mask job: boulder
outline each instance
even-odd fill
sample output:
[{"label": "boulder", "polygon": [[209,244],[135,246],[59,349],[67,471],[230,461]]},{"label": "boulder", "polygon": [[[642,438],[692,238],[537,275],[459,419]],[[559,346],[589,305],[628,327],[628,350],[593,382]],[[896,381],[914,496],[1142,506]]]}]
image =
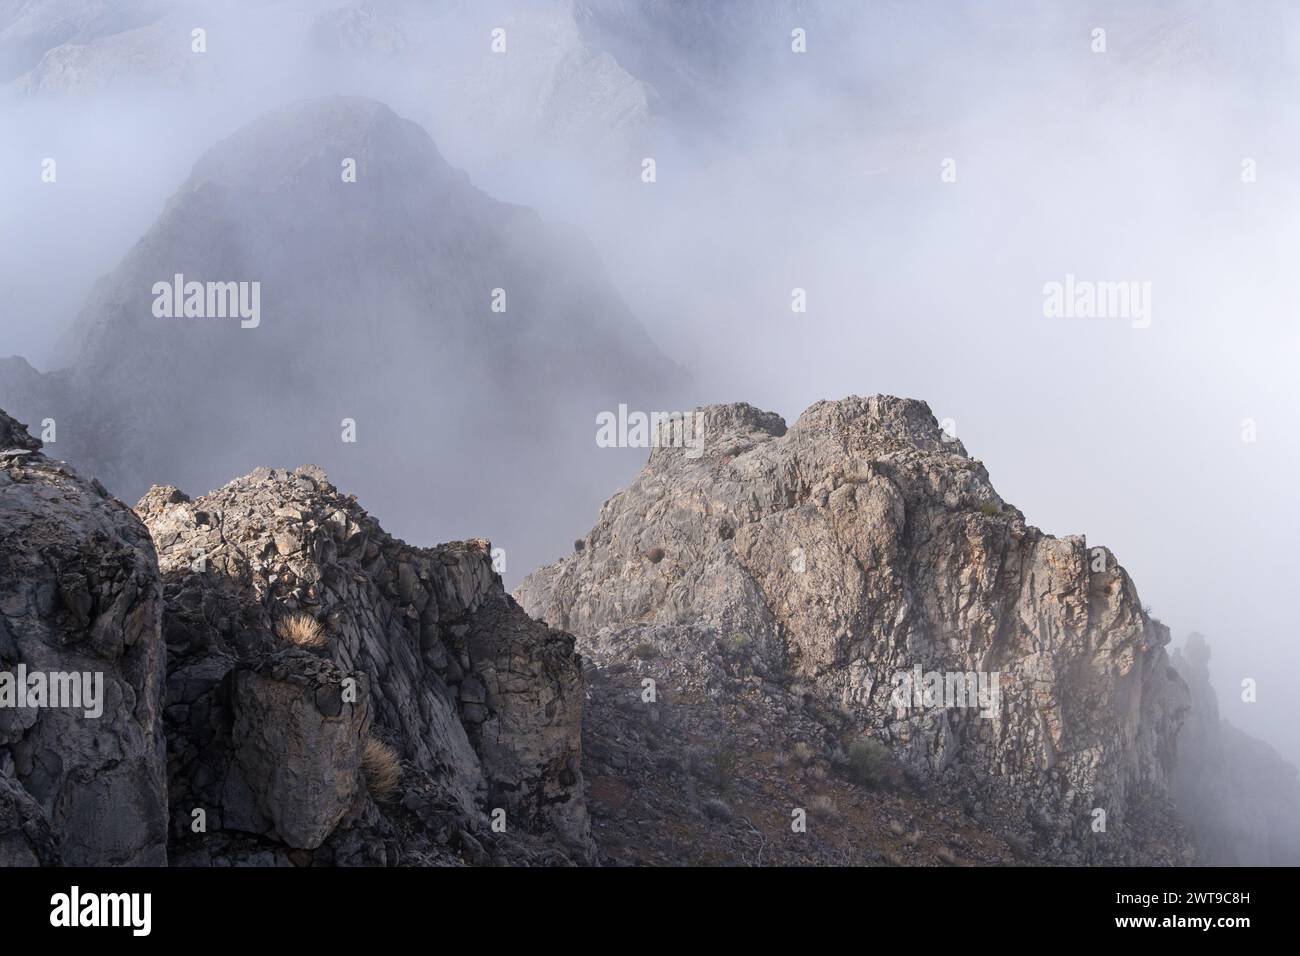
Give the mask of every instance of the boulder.
[{"label": "boulder", "polygon": [[[64,463],[47,458],[20,424],[0,411],[0,669],[16,679],[19,674],[36,675],[75,682],[87,696],[99,688],[96,706],[21,706],[0,706],[0,764],[9,778],[7,802],[29,817],[34,803],[59,841],[62,860],[71,865],[158,865],[166,862],[167,796],[160,698],[166,657],[161,637],[162,595],[154,547],[142,523],[125,505],[109,497],[97,481],[86,481]],[[12,803],[15,785],[31,798]]]}]

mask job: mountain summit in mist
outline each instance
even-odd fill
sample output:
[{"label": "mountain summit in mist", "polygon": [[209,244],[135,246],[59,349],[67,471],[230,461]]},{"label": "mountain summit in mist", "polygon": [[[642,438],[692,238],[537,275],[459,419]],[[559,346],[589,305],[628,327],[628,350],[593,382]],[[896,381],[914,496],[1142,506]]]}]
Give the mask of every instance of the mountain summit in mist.
[{"label": "mountain summit in mist", "polygon": [[[674,449],[657,449],[632,485],[609,500],[574,554],[527,577],[516,593],[528,613],[577,636],[582,653],[607,661],[613,648],[649,640],[657,650],[641,669],[667,686],[666,662],[729,647],[757,688],[814,699],[809,711],[825,715],[812,744],[820,761],[843,764],[852,748],[885,745],[900,764],[964,801],[978,821],[1015,820],[1040,856],[1064,862],[1180,863],[1192,857],[1168,796],[1178,730],[1188,708],[1188,692],[1165,656],[1170,631],[1143,610],[1135,585],[1112,553],[1077,536],[1055,538],[1032,526],[992,488],[986,468],[943,430],[922,402],[880,396],[816,403],[788,428],[779,416],[742,403],[704,408],[705,453],[693,459]],[[737,750],[777,745],[777,729],[769,737],[739,726]]]},{"label": "mountain summit in mist", "polygon": [[[73,360],[64,374],[44,379],[11,360],[0,377],[0,399],[31,421],[57,420],[58,447],[124,496],[134,497],[159,480],[187,487],[212,487],[263,462],[319,461],[392,511],[429,516],[428,502],[447,496],[458,502],[453,520],[502,520],[517,508],[491,495],[521,473],[534,474],[537,493],[597,478],[612,459],[598,457],[588,425],[599,411],[672,393],[685,377],[656,347],[606,279],[596,251],[573,229],[545,223],[530,209],[495,201],[445,162],[425,131],[371,99],[342,97],[308,101],[275,111],[208,150],[153,226],[113,272],[98,282],[71,334]],[[520,504],[517,542],[543,537],[548,516]],[[472,446],[477,468],[448,468],[446,462]],[[381,451],[386,468],[371,467]]]},{"label": "mountain summit in mist", "polygon": [[[632,483],[611,497],[572,554],[527,576],[514,593],[528,614],[573,634],[588,668],[587,765],[593,818],[616,833],[605,850],[611,860],[741,863],[763,850],[770,862],[1006,863],[1016,859],[1076,864],[1295,865],[1299,841],[1297,770],[1261,741],[1223,722],[1209,684],[1205,644],[1194,634],[1187,655],[1166,653],[1171,631],[1142,603],[1137,585],[1110,549],[1079,535],[1055,537],[1035,527],[994,489],[986,467],[916,399],[852,397],[813,404],[788,428],[781,416],[741,403],[699,409],[702,449],[656,448]],[[784,799],[833,819],[813,844],[708,803],[730,807],[778,805]],[[662,774],[659,754],[685,753],[683,775]],[[686,836],[669,848],[655,836],[665,819]],[[658,690],[652,707],[631,704],[647,680]]]},{"label": "mountain summit in mist", "polygon": [[1300,501],[1279,478],[1300,469],[1293,368],[1300,212],[1298,4],[1085,0],[1070,5],[782,0],[0,0],[0,610],[0,863],[213,866],[488,865],[1004,866],[1000,883],[966,880],[948,923],[1003,914],[1080,927],[1098,910],[1189,906],[1208,928],[1216,876],[1181,873],[1175,885],[1071,891],[1019,867],[1300,863],[1300,665],[1287,598]]}]

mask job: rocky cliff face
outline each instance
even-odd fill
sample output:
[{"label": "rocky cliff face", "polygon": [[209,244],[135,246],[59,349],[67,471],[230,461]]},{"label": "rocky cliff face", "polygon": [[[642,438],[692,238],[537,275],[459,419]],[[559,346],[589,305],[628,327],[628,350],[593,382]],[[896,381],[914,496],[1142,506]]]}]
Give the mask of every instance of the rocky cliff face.
[{"label": "rocky cliff face", "polygon": [[[883,742],[903,766],[964,795],[977,810],[1010,802],[1039,853],[1060,861],[1185,861],[1188,848],[1167,800],[1176,732],[1188,705],[1187,691],[1166,658],[1167,629],[1144,613],[1132,581],[1106,549],[1043,534],[995,493],[984,467],[944,434],[923,402],[879,397],[816,403],[789,430],[778,416],[741,404],[703,409],[704,453],[694,458],[685,448],[657,447],[632,486],[607,501],[596,524],[570,556],[528,577],[516,593],[527,612],[570,632],[596,660],[618,654],[631,635],[666,657],[699,646],[700,628],[713,636],[704,646],[744,648],[754,683],[795,681],[866,739]],[[958,698],[954,675],[999,680],[996,699]],[[912,694],[899,681],[904,673],[923,676]]]},{"label": "rocky cliff face", "polygon": [[[177,862],[414,863],[498,859],[588,860],[592,851],[582,789],[580,726],[583,688],[571,638],[528,619],[502,589],[486,541],[470,541],[421,550],[390,537],[350,497],[339,494],[318,468],[260,470],[193,501],[173,488],[154,488],[136,507],[157,543],[166,594],[165,634],[170,658],[166,712],[172,787],[174,858]],[[369,737],[391,746],[401,759],[402,781],[392,796],[370,793],[358,774]],[[283,636],[304,615],[321,628],[320,646],[297,646]],[[205,810],[209,833],[196,835],[191,824],[196,808]]]},{"label": "rocky cliff face", "polygon": [[[163,607],[156,557],[147,532],[128,508],[109,497],[97,481],[85,481],[64,463],[47,458],[21,425],[0,411],[0,862],[63,862],[74,865],[165,864],[167,799],[161,699],[165,657],[160,635]],[[79,688],[80,706],[68,706],[72,687]]]}]

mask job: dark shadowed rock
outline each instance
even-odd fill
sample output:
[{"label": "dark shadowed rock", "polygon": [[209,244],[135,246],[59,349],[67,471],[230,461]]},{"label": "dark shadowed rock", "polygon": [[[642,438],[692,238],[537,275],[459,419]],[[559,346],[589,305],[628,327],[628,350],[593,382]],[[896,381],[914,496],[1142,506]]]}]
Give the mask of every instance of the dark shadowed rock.
[{"label": "dark shadowed rock", "polygon": [[4,412],[0,410],[0,452],[11,450],[26,451],[38,451],[42,446],[39,440],[30,435],[25,425],[16,421]]},{"label": "dark shadowed rock", "polygon": [[[317,467],[289,471],[262,468],[194,501],[170,487],[154,488],[136,507],[156,541],[166,585],[166,638],[170,656],[167,703],[174,815],[186,822],[196,807],[206,807],[220,829],[254,835],[260,842],[231,847],[230,832],[196,835],[183,825],[175,833],[174,858],[192,862],[287,860],[282,845],[315,851],[314,862],[434,862],[477,857],[471,847],[487,845],[493,858],[524,860],[540,851],[582,862],[592,854],[582,787],[580,732],[582,684],[571,638],[529,619],[503,590],[486,541],[472,541],[422,549],[391,538],[351,497],[340,494]],[[402,762],[402,781],[395,796],[380,807],[359,783],[359,753],[369,733],[392,745]],[[325,639],[317,649],[293,647],[286,642],[284,623],[297,615],[318,622]],[[492,833],[486,815],[496,807],[506,810],[507,833]],[[350,677],[355,681],[353,704],[340,691]]]},{"label": "dark shadowed rock", "polygon": [[[244,668],[235,672],[231,688],[233,776],[246,788],[250,799],[233,798],[231,780],[226,783],[224,827],[264,833],[297,849],[314,849],[322,844],[359,796],[361,756],[369,727],[369,693],[362,675],[357,675],[357,703],[345,703],[344,675],[330,662],[290,649],[267,659],[256,669]],[[269,826],[259,827],[261,820],[269,821]],[[305,654],[306,660],[291,659]]]},{"label": "dark shadowed rock", "polygon": [[[0,593],[0,669],[16,675],[20,666],[29,674],[77,674],[88,688],[102,680],[102,714],[87,717],[87,707],[0,708],[0,774],[8,779],[7,817],[18,811],[35,835],[43,825],[31,818],[31,806],[38,806],[49,828],[58,836],[63,862],[75,865],[164,864],[167,802],[160,700],[165,655],[160,633],[162,612],[161,591],[153,545],[139,519],[125,506],[62,463],[47,458],[17,422],[0,411]],[[37,859],[46,860],[42,837],[35,840]]]},{"label": "dark shadowed rock", "polygon": [[21,785],[0,769],[0,867],[52,866],[61,863],[56,834],[52,831],[47,817],[40,807]]}]

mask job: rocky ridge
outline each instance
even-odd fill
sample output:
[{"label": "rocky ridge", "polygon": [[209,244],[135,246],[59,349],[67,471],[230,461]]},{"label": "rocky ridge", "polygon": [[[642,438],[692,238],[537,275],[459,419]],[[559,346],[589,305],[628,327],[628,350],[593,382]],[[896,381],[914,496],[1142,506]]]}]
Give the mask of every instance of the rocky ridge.
[{"label": "rocky ridge", "polygon": [[[578,637],[580,651],[596,660],[627,656],[627,636],[653,633],[660,660],[681,656],[704,665],[727,648],[744,648],[742,678],[753,687],[793,687],[825,714],[827,765],[842,765],[850,747],[883,744],[899,769],[956,795],[976,819],[1007,816],[1032,853],[1062,862],[1186,862],[1191,850],[1168,801],[1176,734],[1188,707],[1187,688],[1168,664],[1168,630],[1144,612],[1133,583],[1111,553],[1078,537],[1054,538],[1033,527],[992,489],[985,467],[942,431],[922,402],[880,396],[816,403],[789,429],[779,417],[740,403],[701,409],[706,444],[699,458],[663,443],[631,485],[605,503],[598,522],[568,557],[529,576],[515,592],[525,611]],[[1000,702],[988,718],[978,708],[892,701],[895,676],[919,666],[924,674],[999,674]],[[1104,810],[1105,831],[1093,828]]]},{"label": "rocky ridge", "polygon": [[[44,452],[22,425],[0,412],[0,669],[99,670],[106,678],[104,718],[91,720],[72,710],[0,708],[0,864],[349,865],[567,864],[1004,865],[1023,863],[1190,863],[1193,845],[1171,808],[1175,797],[1201,862],[1284,862],[1294,854],[1295,772],[1264,746],[1219,720],[1200,639],[1168,661],[1166,629],[1142,610],[1132,583],[1107,550],[1042,534],[993,492],[983,466],[940,431],[924,404],[884,397],[818,403],[793,426],[744,404],[704,409],[704,456],[658,446],[633,486],[611,499],[573,556],[532,576],[518,589],[521,602],[578,633],[579,660],[571,636],[533,620],[502,590],[491,547],[482,539],[419,549],[394,538],[317,468],[260,469],[196,500],[169,486],[153,487],[133,512]],[[912,666],[945,673],[994,670],[1003,681],[995,714],[961,706],[897,705],[890,676]],[[1238,784],[1264,773],[1279,782],[1265,794]],[[372,766],[376,746],[391,754],[388,780]]]},{"label": "rocky ridge", "polygon": [[101,672],[106,687],[101,718],[71,708],[0,707],[0,864],[419,865],[583,863],[594,858],[583,794],[580,729],[582,681],[572,639],[526,617],[501,586],[488,542],[477,540],[416,549],[390,536],[317,468],[256,471],[194,501],[173,487],[153,487],[134,512],[60,462],[48,458],[22,425],[0,413],[0,671]]},{"label": "rocky ridge", "polygon": [[[186,862],[244,861],[271,853],[278,862],[435,863],[464,849],[467,857],[492,857],[480,843],[492,832],[484,810],[504,809],[507,834],[556,834],[553,849],[539,844],[523,856],[584,861],[591,853],[580,762],[581,677],[570,638],[528,619],[502,590],[487,542],[477,540],[421,550],[389,537],[352,497],[338,493],[319,469],[309,466],[292,471],[260,469],[194,501],[170,486],[153,488],[136,507],[157,543],[167,603],[164,631],[170,659],[166,713],[172,778],[174,854]],[[357,771],[366,739],[373,734],[401,756],[403,776],[398,795],[378,802],[361,788]],[[305,615],[323,628],[321,648],[291,646],[281,635],[288,620]],[[219,822],[217,836],[191,834],[187,822],[200,806]],[[245,786],[245,779],[273,779],[271,791]],[[263,837],[232,845],[228,830]],[[355,679],[356,702],[344,700],[348,677]],[[498,853],[509,853],[505,841],[488,839]]]}]

